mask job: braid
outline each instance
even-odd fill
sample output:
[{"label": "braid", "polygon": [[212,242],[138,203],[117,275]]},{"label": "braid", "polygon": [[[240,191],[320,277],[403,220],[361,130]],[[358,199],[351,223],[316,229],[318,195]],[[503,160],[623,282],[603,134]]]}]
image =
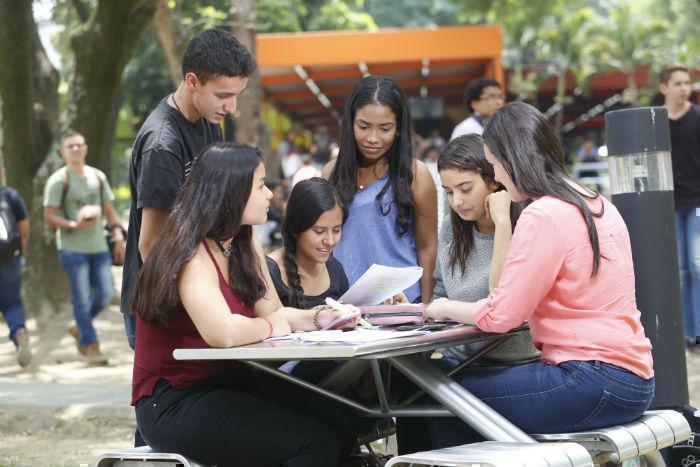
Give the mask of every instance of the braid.
[{"label": "braid", "polygon": [[303,290],[301,286],[301,280],[295,258],[295,253],[292,249],[285,247],[284,258],[284,263],[287,279],[289,286],[289,306],[297,308],[303,307],[304,301],[303,294]]}]

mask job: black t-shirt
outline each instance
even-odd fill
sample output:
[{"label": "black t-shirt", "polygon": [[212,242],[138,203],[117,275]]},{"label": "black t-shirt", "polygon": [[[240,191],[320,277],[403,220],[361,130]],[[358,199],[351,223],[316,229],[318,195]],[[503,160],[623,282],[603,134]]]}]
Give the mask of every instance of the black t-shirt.
[{"label": "black t-shirt", "polygon": [[700,107],[692,104],[690,110],[677,120],[669,120],[672,149],[672,156],[675,203],[677,207],[700,207]]},{"label": "black t-shirt", "polygon": [[[302,308],[308,309],[318,305],[325,305],[325,299],[329,297],[336,299],[340,298],[349,288],[348,280],[342,265],[338,260],[331,256],[326,264],[330,280],[330,286],[326,291],[317,296],[312,296],[304,295],[304,305]],[[289,289],[284,283],[281,276],[281,271],[278,264],[271,257],[266,257],[267,265],[276,290],[283,306],[289,306]]]},{"label": "black t-shirt", "polygon": [[0,186],[0,190],[4,190],[7,198],[8,203],[14,215],[17,222],[24,220],[28,218],[28,214],[26,206],[23,199],[17,190],[11,187],[7,186]]},{"label": "black t-shirt", "polygon": [[220,127],[201,118],[195,123],[190,122],[177,110],[168,105],[167,98],[162,100],[149,116],[137,134],[132,150],[129,171],[131,194],[131,206],[122,284],[121,309],[122,313],[130,313],[130,299],[142,262],[138,248],[143,208],[157,208],[170,210],[175,199],[196,156],[207,146],[223,139]]}]

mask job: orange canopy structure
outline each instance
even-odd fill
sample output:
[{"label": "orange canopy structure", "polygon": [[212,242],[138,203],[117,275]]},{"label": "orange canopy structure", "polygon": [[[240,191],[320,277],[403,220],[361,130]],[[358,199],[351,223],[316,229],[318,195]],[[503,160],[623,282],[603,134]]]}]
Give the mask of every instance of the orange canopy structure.
[{"label": "orange canopy structure", "polygon": [[340,119],[345,100],[358,80],[369,74],[387,75],[396,79],[408,97],[442,97],[446,106],[460,104],[465,87],[470,80],[481,76],[493,78],[503,83],[503,69],[501,64],[502,36],[499,26],[462,26],[418,29],[384,29],[376,31],[347,31],[258,34],[256,46],[262,86],[267,99],[277,108],[308,128],[336,124]]}]

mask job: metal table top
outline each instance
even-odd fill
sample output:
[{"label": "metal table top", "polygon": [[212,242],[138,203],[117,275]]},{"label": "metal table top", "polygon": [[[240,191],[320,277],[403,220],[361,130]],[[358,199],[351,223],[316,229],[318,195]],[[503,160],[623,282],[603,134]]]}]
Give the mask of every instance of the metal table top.
[{"label": "metal table top", "polygon": [[299,340],[285,340],[265,341],[233,348],[214,348],[176,349],[173,353],[175,360],[296,360],[351,359],[355,358],[372,359],[411,354],[472,342],[497,338],[503,336],[486,333],[473,326],[463,325],[453,325],[444,329],[423,334],[372,342],[356,343],[326,342],[306,342]]}]

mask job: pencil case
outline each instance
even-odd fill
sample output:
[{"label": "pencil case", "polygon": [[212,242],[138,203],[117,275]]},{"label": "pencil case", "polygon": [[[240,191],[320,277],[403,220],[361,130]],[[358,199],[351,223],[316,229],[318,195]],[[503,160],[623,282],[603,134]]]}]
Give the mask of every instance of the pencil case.
[{"label": "pencil case", "polygon": [[409,324],[424,323],[424,319],[425,304],[399,304],[397,305],[382,305],[359,307],[363,319],[376,326],[393,326],[405,324]]}]

